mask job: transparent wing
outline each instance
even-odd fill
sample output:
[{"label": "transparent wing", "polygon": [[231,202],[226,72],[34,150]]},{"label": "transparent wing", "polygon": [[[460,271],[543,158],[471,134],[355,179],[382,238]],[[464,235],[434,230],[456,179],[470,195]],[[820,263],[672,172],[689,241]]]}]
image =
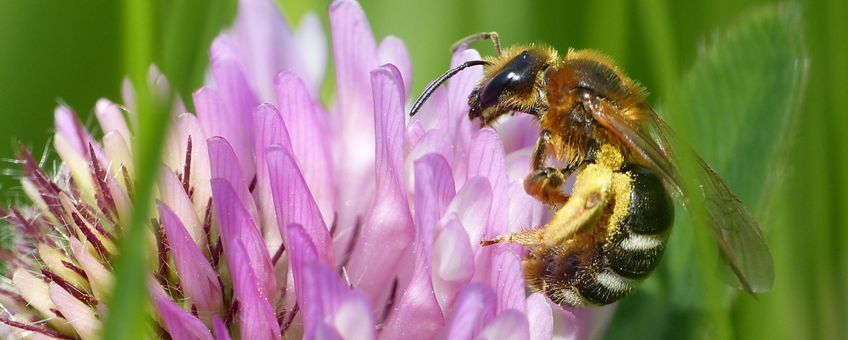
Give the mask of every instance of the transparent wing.
[{"label": "transparent wing", "polygon": [[[697,199],[702,200],[712,231],[725,261],[738,279],[738,287],[752,293],[762,293],[771,289],[774,278],[772,258],[764,237],[756,221],[744,205],[717,174],[703,160],[687,147],[681,147],[679,141],[674,140],[674,134],[663,120],[652,110],[642,126],[637,126],[622,115],[612,112],[614,108],[603,101],[598,105],[590,105],[589,110],[597,121],[615,134],[635,151],[650,165],[664,177],[682,199],[686,207],[690,206],[691,201]],[[683,152],[691,152],[694,159],[699,162],[698,172],[699,188],[693,192],[686,191],[680,173],[674,146]]]}]

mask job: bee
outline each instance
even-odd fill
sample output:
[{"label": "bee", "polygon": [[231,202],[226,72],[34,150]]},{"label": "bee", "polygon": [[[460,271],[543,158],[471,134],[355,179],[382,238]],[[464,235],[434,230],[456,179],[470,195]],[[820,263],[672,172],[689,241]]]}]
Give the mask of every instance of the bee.
[{"label": "bee", "polygon": [[[551,47],[536,45],[515,46],[502,51],[497,33],[487,32],[466,37],[454,45],[454,52],[480,40],[492,40],[497,56],[467,62],[447,72],[430,84],[414,104],[409,114],[414,115],[436,88],[463,69],[475,66],[484,66],[484,76],[468,97],[470,119],[480,119],[483,126],[489,126],[505,115],[520,111],[535,116],[541,130],[532,155],[531,172],[524,181],[525,192],[557,210],[542,228],[504,235],[481,243],[485,246],[505,242],[522,244],[529,251],[523,262],[526,283],[531,290],[543,292],[556,303],[569,306],[594,306],[612,303],[631,293],[657,265],[664,250],[673,223],[674,207],[669,190],[687,206],[699,199],[722,257],[738,279],[736,286],[752,294],[769,291],[774,279],[771,255],[758,224],[742,203],[717,174],[698,155],[691,154],[699,164],[697,174],[698,186],[694,189],[684,186],[677,155],[691,150],[680,148],[668,126],[647,103],[645,90],[603,54],[590,50],[569,50],[563,58]],[[564,190],[565,182],[573,173],[576,179],[570,192]],[[558,161],[561,167],[551,165],[550,159]]]}]

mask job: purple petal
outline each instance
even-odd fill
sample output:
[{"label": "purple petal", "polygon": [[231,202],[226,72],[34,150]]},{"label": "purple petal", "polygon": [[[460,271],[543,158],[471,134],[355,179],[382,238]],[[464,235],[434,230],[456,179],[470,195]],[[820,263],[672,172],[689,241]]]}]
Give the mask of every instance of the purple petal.
[{"label": "purple petal", "polygon": [[[253,147],[251,136],[252,126],[250,111],[243,113],[235,111],[227,106],[220,95],[221,90],[204,87],[194,93],[193,99],[197,112],[197,116],[207,137],[221,137],[229,143],[238,157],[237,160],[246,178],[252,178],[254,170]],[[204,142],[197,139],[196,143]]]},{"label": "purple petal", "polygon": [[411,162],[416,160],[428,154],[434,153],[443,156],[449,163],[454,160],[454,146],[452,140],[452,136],[447,135],[444,130],[433,129],[426,132],[416,143],[407,157],[407,160]]},{"label": "purple petal", "polygon": [[[413,252],[415,257],[413,273],[409,283],[404,289],[384,326],[381,336],[388,338],[405,338],[411,336],[423,338],[432,338],[446,324],[439,302],[436,298],[432,278],[431,254],[433,254],[433,231],[436,220],[441,214],[454,194],[453,179],[444,157],[432,153],[415,162],[416,194],[416,234]],[[466,237],[465,243],[469,257],[473,257]]]},{"label": "purple petal", "polygon": [[63,136],[71,147],[77,152],[82,155],[88,155],[88,143],[94,143],[93,139],[83,127],[74,113],[69,107],[63,106],[58,106],[54,112],[54,121],[57,134]]},{"label": "purple petal", "polygon": [[437,220],[441,217],[456,194],[452,172],[447,160],[440,154],[430,154],[415,160],[415,224],[417,228],[416,238],[432,243],[434,228]]},{"label": "purple petal", "polygon": [[289,246],[285,228],[292,224],[297,224],[302,226],[310,241],[315,247],[319,257],[325,264],[334,265],[331,237],[310,192],[307,187],[294,159],[287,149],[280,147],[273,147],[268,150],[266,155],[271,189],[273,195],[277,221],[282,236]]},{"label": "purple petal", "polygon": [[531,196],[528,195],[524,189],[523,181],[518,181],[510,184],[509,191],[508,220],[507,231],[512,232],[533,229],[539,226],[543,223],[547,208],[540,202]]},{"label": "purple petal", "polygon": [[513,244],[504,244],[500,245],[491,246],[492,262],[492,268],[490,281],[494,287],[498,302],[497,305],[497,312],[500,313],[509,309],[513,309],[522,312],[526,311],[525,290],[525,285],[522,268],[522,261],[521,246]]},{"label": "purple petal", "polygon": [[300,75],[305,81],[308,86],[309,92],[312,96],[316,96],[320,94],[319,92],[321,83],[324,78],[327,65],[327,46],[326,35],[318,15],[310,12],[303,16],[299,28],[295,34],[295,38],[300,54],[302,68],[291,68],[289,69],[300,70]]},{"label": "purple petal", "polygon": [[448,312],[453,304],[460,289],[470,281],[475,271],[475,257],[467,235],[454,214],[450,214],[433,244],[433,264],[432,282],[435,294],[443,311]]},{"label": "purple petal", "polygon": [[551,307],[543,294],[538,292],[531,295],[527,298],[527,318],[529,322],[530,338],[532,340],[539,340],[550,339],[553,334],[553,317]]},{"label": "purple petal", "polygon": [[572,332],[574,339],[598,338],[602,336],[613,316],[617,307],[617,303],[595,308],[571,308],[555,307],[553,308],[562,310],[558,313],[555,312],[554,325],[554,335],[565,333]]},{"label": "purple petal", "polygon": [[468,235],[470,243],[473,247],[477,248],[483,238],[486,226],[487,226],[492,207],[492,201],[493,197],[492,190],[487,179],[480,176],[475,176],[467,181],[463,187],[459,190],[445,211],[445,215],[455,213],[460,220],[463,227]]},{"label": "purple petal", "polygon": [[[576,313],[556,305],[552,305],[553,323],[553,328],[552,332],[554,337],[573,340],[574,339],[586,339],[589,334],[591,326],[590,324],[579,324]],[[577,335],[582,334],[582,337]]]},{"label": "purple petal", "polygon": [[[257,277],[251,265],[250,251],[241,240],[231,240],[229,249],[225,249],[228,257],[228,264],[233,278],[234,294],[239,302],[239,315],[241,339],[281,339],[281,330],[276,318],[271,302],[274,298],[267,295],[268,291],[257,285]],[[213,179],[213,191],[217,193]]]},{"label": "purple petal", "polygon": [[222,293],[217,274],[193,240],[181,221],[175,213],[165,204],[159,204],[158,209],[173,257],[174,262],[183,292],[196,307],[199,315],[207,320],[213,314],[221,311],[223,304]]},{"label": "purple petal", "polygon": [[291,148],[298,165],[302,170],[306,182],[318,206],[325,221],[333,220],[335,212],[336,188],[331,149],[332,135],[329,131],[326,112],[309,95],[304,84],[294,73],[282,72],[275,79],[275,88],[281,116],[291,136]]},{"label": "purple petal", "polygon": [[336,0],[330,6],[329,13],[336,77],[336,112],[340,128],[337,154],[339,155],[338,164],[344,165],[336,168],[336,178],[344,179],[339,185],[339,202],[346,205],[344,209],[340,209],[337,221],[339,242],[346,242],[356,222],[365,212],[369,203],[364,197],[371,197],[374,185],[374,160],[375,156],[374,119],[369,72],[378,67],[376,47],[369,24],[359,3],[349,0]]},{"label": "purple petal", "polygon": [[344,334],[346,338],[365,339],[375,339],[374,324],[371,314],[371,309],[362,293],[352,291],[344,284],[336,273],[319,263],[310,263],[305,266],[304,282],[305,292],[304,299],[310,303],[304,306],[305,338],[311,339],[316,338],[321,334],[327,334],[325,329],[321,329],[322,325],[335,330],[337,334]]},{"label": "purple petal", "polygon": [[173,339],[184,339],[211,340],[213,339],[207,327],[198,319],[184,310],[166,296],[162,295],[155,295],[153,301],[156,309],[168,332]]},{"label": "purple petal", "polygon": [[412,66],[408,51],[403,41],[397,37],[391,36],[386,36],[380,44],[377,51],[380,64],[391,64],[398,68],[402,77],[405,90],[402,95],[402,98],[407,98],[408,92],[411,86],[412,80]]},{"label": "purple petal", "polygon": [[495,131],[487,128],[481,130],[476,134],[471,142],[468,159],[468,178],[478,175],[483,176],[489,180],[492,190],[492,207],[490,212],[486,237],[493,237],[505,233],[508,195],[508,180],[506,172],[506,163],[502,145]]},{"label": "purple petal", "polygon": [[118,105],[106,99],[99,99],[95,106],[95,113],[102,131],[107,132],[112,131],[116,131],[123,137],[125,141],[129,142],[132,136],[123,114]]},{"label": "purple petal", "polygon": [[448,91],[444,86],[440,86],[434,91],[415,116],[410,118],[410,121],[414,123],[420,123],[424,130],[440,130],[451,137],[451,143],[453,143],[455,134],[450,120],[455,118],[449,110]]},{"label": "purple petal", "polygon": [[201,249],[205,249],[207,245],[206,235],[203,226],[196,213],[191,199],[185,191],[181,182],[173,172],[167,168],[163,166],[160,170],[158,185],[161,199],[177,217],[183,227],[184,225],[194,243]]},{"label": "purple petal", "polygon": [[207,140],[207,146],[209,153],[211,178],[219,178],[224,179],[233,186],[239,200],[247,209],[253,221],[258,221],[258,214],[253,197],[250,192],[249,184],[252,177],[246,176],[241,167],[234,149],[228,141],[220,137],[212,137]]},{"label": "purple petal", "polygon": [[459,295],[454,308],[452,316],[447,327],[446,335],[446,339],[470,339],[475,337],[489,320],[494,316],[495,308],[495,299],[494,295],[488,287],[477,284],[472,284],[465,287]]},{"label": "purple petal", "polygon": [[239,0],[237,14],[232,31],[232,41],[237,43],[240,57],[247,69],[253,84],[256,84],[263,101],[267,101],[272,98],[271,81],[274,75],[284,69],[295,69],[293,61],[298,57],[291,31],[281,12],[279,7],[274,1],[266,0]]},{"label": "purple petal", "polygon": [[[252,140],[252,135],[248,129],[252,126],[251,115],[254,108],[258,105],[259,101],[245,75],[242,63],[235,54],[232,41],[223,37],[218,37],[213,42],[210,50],[211,62],[211,73],[212,81],[219,94],[223,104],[239,119],[243,120],[240,127],[244,128],[243,133],[244,142],[250,144]],[[268,74],[269,79],[276,73]],[[268,81],[269,87],[272,82]]]},{"label": "purple petal", "polygon": [[310,308],[313,301],[303,296],[308,289],[304,282],[304,264],[319,260],[316,248],[308,235],[304,230],[301,225],[295,224],[288,224],[284,232],[286,244],[290,256],[289,260],[293,278],[297,300],[300,304],[302,309],[306,311]]},{"label": "purple petal", "polygon": [[508,154],[514,151],[534,146],[540,132],[538,122],[534,116],[527,114],[518,114],[501,121],[495,127],[503,142],[505,151]]},{"label": "purple petal", "polygon": [[191,152],[191,158],[189,182],[192,192],[192,199],[195,211],[198,217],[205,217],[207,206],[210,202],[211,196],[211,189],[209,185],[211,177],[209,154],[207,146],[207,136],[204,131],[198,118],[191,114],[182,114],[177,117],[174,128],[180,131],[179,141],[176,147],[177,150],[181,150],[182,166],[174,170],[183,172],[186,159],[186,153],[189,137],[192,141]]},{"label": "purple petal", "polygon": [[88,281],[91,287],[92,292],[96,298],[102,300],[106,299],[113,286],[114,278],[113,273],[103,265],[100,260],[91,254],[88,247],[89,243],[85,245],[74,237],[70,237],[69,242],[74,258],[78,261],[79,266],[85,273]]},{"label": "purple petal", "polygon": [[[462,148],[467,146],[471,138],[472,130],[475,129],[473,124],[468,118],[468,97],[483,75],[482,67],[472,67],[461,72],[452,78],[448,83],[448,93],[449,111],[450,115],[447,120],[449,124],[449,134],[456,136],[456,143],[458,147]],[[469,60],[481,60],[479,53],[475,50],[468,49],[459,51],[452,57],[451,64],[451,69]],[[466,151],[463,149],[459,151]]]},{"label": "purple petal", "polygon": [[68,316],[66,320],[82,339],[97,339],[102,324],[98,318],[96,312],[87,305],[77,299],[54,282],[49,283],[49,296],[58,311],[63,315]]},{"label": "purple petal", "polygon": [[506,339],[529,339],[529,327],[527,318],[522,312],[510,309],[498,314],[496,318],[489,323],[477,338],[483,340]]},{"label": "purple petal", "polygon": [[214,335],[216,340],[231,340],[230,333],[229,335],[229,330],[222,320],[216,315],[212,318],[213,323],[213,327]]},{"label": "purple petal", "polygon": [[282,237],[278,228],[265,154],[265,150],[272,145],[280,145],[288,149],[291,143],[288,132],[276,108],[266,103],[259,106],[254,112],[255,131],[257,136],[255,149],[257,173],[255,187],[253,191],[260,217],[260,222],[268,249],[273,253],[282,243]]},{"label": "purple petal", "polygon": [[[232,185],[224,179],[214,178],[211,181],[214,202],[220,228],[220,235],[230,271],[234,271],[233,267],[249,264],[251,271],[251,277],[255,277],[257,286],[262,289],[262,294],[268,297],[268,301],[275,301],[276,287],[274,272],[266,246],[260,233]],[[234,250],[236,240],[246,249],[246,258],[250,262],[240,262],[230,255]],[[249,276],[241,276],[246,279]],[[234,285],[238,285],[234,279]]]},{"label": "purple petal", "polygon": [[363,225],[349,263],[348,269],[351,276],[357,278],[356,287],[362,289],[374,302],[394,277],[395,269],[413,238],[414,229],[407,199],[403,164],[405,115],[403,110],[401,82],[400,75],[394,66],[386,65],[371,73],[374,96],[375,128],[377,140],[376,149],[376,191],[374,200]]}]

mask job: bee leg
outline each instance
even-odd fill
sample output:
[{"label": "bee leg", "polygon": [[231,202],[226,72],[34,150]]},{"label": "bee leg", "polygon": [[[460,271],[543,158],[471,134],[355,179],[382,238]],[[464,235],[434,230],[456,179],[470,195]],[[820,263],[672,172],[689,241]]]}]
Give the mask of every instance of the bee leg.
[{"label": "bee leg", "polygon": [[562,187],[572,172],[568,169],[559,169],[548,167],[546,163],[547,153],[547,147],[550,142],[551,134],[549,130],[542,130],[536,144],[533,155],[532,164],[533,171],[524,180],[525,192],[549,206],[560,206],[568,200],[568,196],[561,191]]},{"label": "bee leg", "polygon": [[481,241],[481,246],[488,246],[501,243],[515,243],[527,246],[542,244],[542,229],[534,229],[515,233],[511,233],[497,237],[493,239]]}]

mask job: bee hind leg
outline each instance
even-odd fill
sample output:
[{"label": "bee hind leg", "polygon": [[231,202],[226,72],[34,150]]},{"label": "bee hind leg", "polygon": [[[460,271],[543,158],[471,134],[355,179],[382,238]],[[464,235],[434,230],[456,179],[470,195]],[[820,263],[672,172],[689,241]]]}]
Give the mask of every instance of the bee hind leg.
[{"label": "bee hind leg", "polygon": [[526,246],[540,244],[542,240],[542,229],[534,229],[513,233],[511,233],[499,236],[493,239],[485,240],[481,241],[481,246],[489,246],[502,243],[511,243],[520,244]]}]

